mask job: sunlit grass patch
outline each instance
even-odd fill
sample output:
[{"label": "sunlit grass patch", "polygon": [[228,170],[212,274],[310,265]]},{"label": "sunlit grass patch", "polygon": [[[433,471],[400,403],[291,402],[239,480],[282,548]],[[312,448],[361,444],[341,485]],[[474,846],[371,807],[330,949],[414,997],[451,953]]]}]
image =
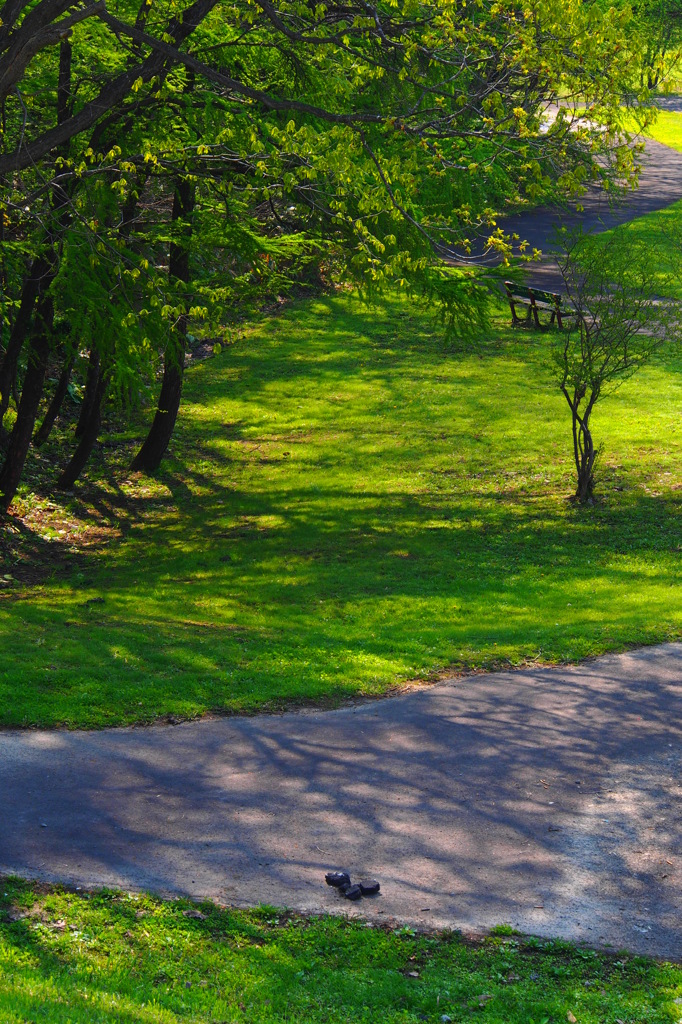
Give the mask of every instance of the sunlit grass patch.
[{"label": "sunlit grass patch", "polygon": [[369,1021],[385,1024],[477,1020],[490,1024],[520,1024],[573,1020],[588,1024],[622,1020],[666,1024],[678,1020],[682,968],[625,954],[602,954],[562,942],[522,938],[502,926],[485,940],[465,940],[459,933],[419,934],[408,928],[382,929],[331,917],[307,918],[269,907],[247,912],[221,909],[210,903],[194,904],[109,891],[75,894],[5,878],[0,893],[0,1019],[11,1024],[40,1020],[50,1024],[93,1024],[104,1021],[174,1024],[178,1022],[295,1022],[335,1024]]},{"label": "sunlit grass patch", "polygon": [[[238,712],[384,693],[399,682],[456,669],[572,659],[680,636],[682,618],[679,578],[679,490],[682,480],[682,361],[672,351],[598,406],[594,426],[604,450],[598,472],[599,505],[583,510],[569,500],[574,487],[568,409],[551,381],[551,334],[509,330],[505,313],[474,351],[447,351],[438,324],[404,300],[391,299],[370,308],[348,295],[302,303],[254,330],[250,337],[188,372],[184,405],[170,455],[157,479],[105,473],[71,497],[39,497],[40,473],[21,498],[22,528],[31,560],[4,564],[0,605],[0,714],[3,724],[95,726],[220,711]],[[127,437],[110,436],[107,445],[128,444]]]},{"label": "sunlit grass patch", "polygon": [[661,110],[658,113],[656,120],[646,133],[659,142],[672,148],[682,152],[682,112]]}]

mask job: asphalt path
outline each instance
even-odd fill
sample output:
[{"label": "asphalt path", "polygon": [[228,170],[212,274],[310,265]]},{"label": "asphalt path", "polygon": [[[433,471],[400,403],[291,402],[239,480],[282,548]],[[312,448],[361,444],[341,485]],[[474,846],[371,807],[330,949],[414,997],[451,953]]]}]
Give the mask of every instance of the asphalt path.
[{"label": "asphalt path", "polygon": [[[90,887],[104,885],[213,898],[231,906],[266,903],[309,911],[340,912],[369,919],[475,931],[505,922],[526,933],[560,937],[682,960],[682,643],[602,658],[576,667],[542,668],[466,677],[334,711],[206,720],[173,726],[85,732],[7,731],[0,733],[0,871]],[[324,871],[338,867],[380,879],[381,896],[351,905],[323,884]]]},{"label": "asphalt path", "polygon": [[542,207],[500,220],[500,226],[510,235],[516,233],[533,248],[541,249],[544,257],[538,262],[527,265],[526,279],[529,284],[557,291],[564,290],[563,280],[552,252],[557,228],[582,226],[584,231],[596,232],[606,230],[633,219],[662,209],[682,199],[682,153],[652,140],[647,140],[643,156],[639,187],[615,201],[603,190],[593,187],[579,200],[583,208],[579,213],[574,207]]}]

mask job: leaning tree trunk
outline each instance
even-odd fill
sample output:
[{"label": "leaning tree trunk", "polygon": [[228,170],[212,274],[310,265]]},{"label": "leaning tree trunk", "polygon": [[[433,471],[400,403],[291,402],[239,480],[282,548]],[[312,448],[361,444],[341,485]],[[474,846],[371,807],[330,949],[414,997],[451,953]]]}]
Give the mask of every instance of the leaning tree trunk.
[{"label": "leaning tree trunk", "polygon": [[89,419],[84,425],[78,446],[71,459],[57,481],[56,486],[61,489],[70,488],[80,475],[86,464],[97,439],[101,424],[101,409],[109,381],[108,373],[100,372],[96,390],[92,401]]},{"label": "leaning tree trunk", "polygon": [[98,349],[90,348],[85,390],[79,417],[75,431],[76,438],[80,438],[86,429],[91,417],[96,395],[98,391],[101,374],[101,357]]},{"label": "leaning tree trunk", "polygon": [[28,354],[28,362],[17,415],[8,446],[4,465],[0,471],[0,508],[7,511],[13,499],[20,481],[29,448],[44,384],[44,380],[50,351],[51,331],[51,322],[53,311],[51,296],[44,296],[38,306],[35,326]]},{"label": "leaning tree trunk", "polygon": [[[57,244],[68,222],[70,214],[69,197],[63,187],[53,184],[53,206],[57,222],[47,230],[47,241],[52,251],[43,253],[35,257],[23,287],[19,310],[11,332],[0,372],[0,426],[8,407],[10,395],[16,392],[16,380],[18,359],[27,336],[36,300],[40,303],[41,297],[46,294],[55,276],[55,256]],[[60,43],[60,49],[57,94],[57,125],[62,124],[70,115],[72,109],[71,86],[72,58],[72,45],[66,32]],[[61,156],[68,155],[68,143],[59,150]],[[43,329],[38,325],[38,334]]]},{"label": "leaning tree trunk", "polygon": [[[146,439],[131,465],[131,469],[151,473],[157,469],[166,451],[174,429],[181,398],[188,322],[186,314],[182,314],[172,329],[164,355],[164,372],[157,410],[153,422]],[[177,231],[176,240],[171,243],[169,258],[169,278],[171,282],[186,286],[190,279],[189,259],[192,230],[192,218],[195,202],[195,189],[193,183],[180,178],[176,184],[173,207],[172,219]]]},{"label": "leaning tree trunk", "polygon": [[60,411],[67,392],[75,360],[75,354],[66,358],[56,385],[54,393],[42,422],[34,436],[33,443],[38,447],[44,443],[49,436]]},{"label": "leaning tree trunk", "polygon": [[3,421],[15,383],[19,356],[28,335],[36,299],[47,290],[54,274],[52,264],[47,256],[42,255],[35,258],[23,286],[19,309],[10,334],[6,350],[0,368],[0,424]]}]

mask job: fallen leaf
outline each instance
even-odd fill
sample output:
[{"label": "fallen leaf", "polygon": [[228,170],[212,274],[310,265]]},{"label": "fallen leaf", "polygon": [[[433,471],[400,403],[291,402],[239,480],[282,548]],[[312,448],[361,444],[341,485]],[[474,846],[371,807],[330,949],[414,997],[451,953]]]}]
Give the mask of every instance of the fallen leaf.
[{"label": "fallen leaf", "polygon": [[414,971],[410,971],[406,973],[408,977],[417,978],[419,977],[419,972]]},{"label": "fallen leaf", "polygon": [[569,1010],[567,1013],[567,1021],[571,1024],[577,1024],[577,1019],[571,1011]]}]

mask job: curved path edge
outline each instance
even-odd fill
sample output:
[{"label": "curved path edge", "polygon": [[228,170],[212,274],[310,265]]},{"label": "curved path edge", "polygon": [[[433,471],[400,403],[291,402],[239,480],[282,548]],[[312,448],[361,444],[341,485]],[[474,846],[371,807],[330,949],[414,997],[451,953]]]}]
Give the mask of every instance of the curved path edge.
[{"label": "curved path edge", "polygon": [[[499,224],[509,235],[518,235],[520,240],[529,243],[529,251],[536,248],[542,251],[542,258],[525,266],[525,280],[529,285],[561,292],[565,290],[564,282],[553,252],[556,229],[564,227],[571,230],[581,227],[584,232],[601,232],[648,214],[663,210],[682,199],[682,152],[647,138],[642,159],[642,167],[638,187],[628,192],[616,201],[598,187],[591,187],[580,200],[581,212],[576,211],[574,203],[565,208],[541,207],[500,219]],[[481,241],[478,254],[482,257],[483,245]]]},{"label": "curved path edge", "polygon": [[[161,727],[84,732],[0,732],[0,872],[91,887],[102,885],[211,898],[230,905],[272,904],[307,911],[343,912],[377,921],[394,919],[425,927],[478,931],[505,922],[522,931],[682,960],[682,757],[682,644],[668,644],[561,668],[535,668],[452,680],[382,701],[325,712],[219,719]],[[382,896],[351,906],[323,884],[323,871],[339,867],[380,878]]]}]

